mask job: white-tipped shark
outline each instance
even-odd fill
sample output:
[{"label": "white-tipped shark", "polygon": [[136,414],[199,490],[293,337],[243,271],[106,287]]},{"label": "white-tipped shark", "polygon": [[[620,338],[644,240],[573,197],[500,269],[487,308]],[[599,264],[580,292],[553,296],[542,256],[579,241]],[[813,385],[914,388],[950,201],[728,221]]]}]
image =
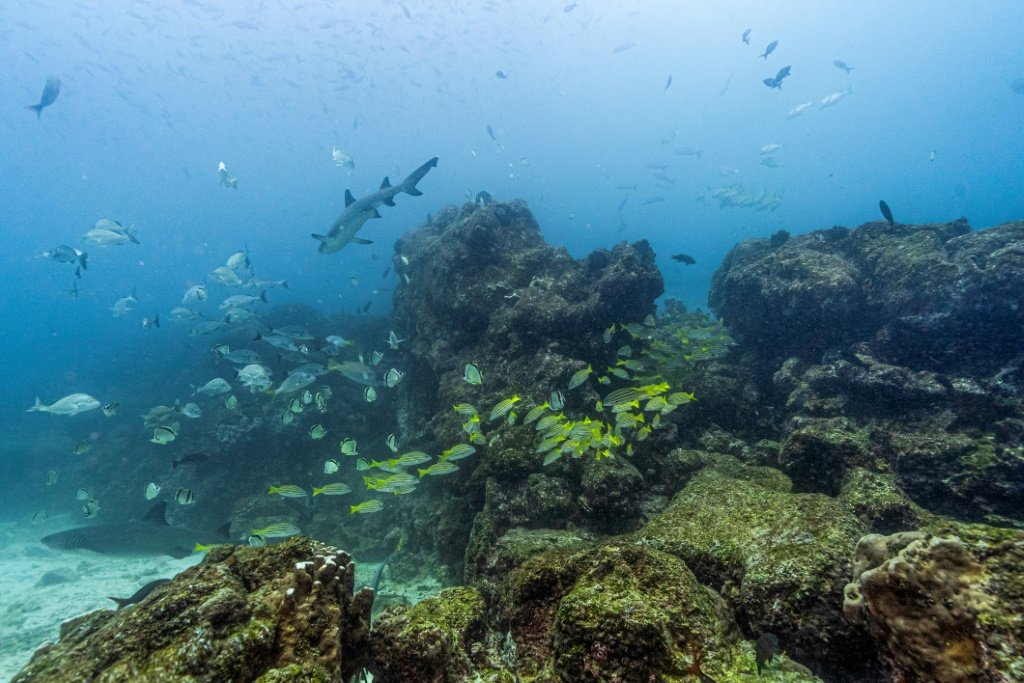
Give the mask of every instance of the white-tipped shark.
[{"label": "white-tipped shark", "polygon": [[419,167],[397,185],[392,186],[386,176],[379,190],[357,200],[353,196],[350,191],[346,189],[345,198],[346,208],[332,226],[329,232],[325,235],[313,233],[313,237],[320,241],[319,253],[335,253],[351,242],[368,245],[371,241],[355,237],[367,220],[381,217],[378,209],[381,205],[394,206],[394,197],[403,192],[412,196],[419,196],[423,193],[416,188],[416,184],[426,175],[429,170],[437,165],[438,158],[434,157]]}]

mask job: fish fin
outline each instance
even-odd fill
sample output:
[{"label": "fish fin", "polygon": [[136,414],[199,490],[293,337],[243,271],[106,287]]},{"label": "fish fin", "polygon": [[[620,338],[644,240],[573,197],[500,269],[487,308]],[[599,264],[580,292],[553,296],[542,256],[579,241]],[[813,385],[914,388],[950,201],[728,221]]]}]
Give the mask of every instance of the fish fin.
[{"label": "fish fin", "polygon": [[44,406],[38,397],[35,397],[35,404],[30,408],[26,411],[28,412],[43,411]]},{"label": "fish fin", "polygon": [[416,184],[425,176],[430,169],[436,167],[438,162],[438,157],[433,157],[404,179],[401,185],[403,192],[412,196],[421,196],[422,192],[416,188]]},{"label": "fish fin", "polygon": [[41,112],[44,106],[45,105],[39,104],[34,105],[29,105],[24,108],[32,110],[37,114],[37,120],[41,120]]},{"label": "fish fin", "polygon": [[262,290],[258,298],[264,302],[264,303],[268,303],[267,299],[266,298],[266,290]]},{"label": "fish fin", "polygon": [[162,501],[162,502],[155,504],[146,514],[142,520],[153,523],[162,526],[169,526],[166,517],[166,501]]},{"label": "fish fin", "polygon": [[374,242],[371,240],[353,237],[351,241],[354,243],[361,244],[371,244]]},{"label": "fish fin", "polygon": [[391,187],[391,185],[388,177],[386,176],[385,176],[381,184],[379,189],[386,189]]},{"label": "fish fin", "polygon": [[192,548],[176,547],[168,551],[168,555],[176,559],[182,559],[191,555],[196,551]]},{"label": "fish fin", "polygon": [[107,598],[113,601],[118,604],[118,609],[122,608],[129,604],[130,604],[130,598],[120,598],[109,596]]},{"label": "fish fin", "polygon": [[321,234],[315,233],[311,233],[312,237],[322,242],[324,242],[327,240],[327,236]]},{"label": "fish fin", "polygon": [[374,209],[372,216],[372,218],[381,218],[381,215],[377,209]]},{"label": "fish fin", "polygon": [[382,203],[387,206],[391,207],[396,205],[393,198],[384,198],[386,199],[382,199]]},{"label": "fish fin", "polygon": [[346,208],[347,208],[356,201],[350,190],[346,188],[345,195],[345,204]]}]

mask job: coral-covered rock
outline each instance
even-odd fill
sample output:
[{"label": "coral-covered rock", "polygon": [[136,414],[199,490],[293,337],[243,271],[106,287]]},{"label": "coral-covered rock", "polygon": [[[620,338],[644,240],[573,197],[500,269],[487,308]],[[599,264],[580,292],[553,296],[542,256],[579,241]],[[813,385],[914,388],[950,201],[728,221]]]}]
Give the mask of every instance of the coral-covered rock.
[{"label": "coral-covered rock", "polygon": [[862,653],[870,650],[866,633],[847,622],[840,608],[845,577],[856,542],[863,534],[865,527],[842,503],[821,494],[795,494],[779,486],[778,474],[766,477],[761,468],[748,467],[727,456],[717,456],[722,466],[712,465],[695,474],[664,511],[637,534],[638,541],[680,557],[702,582],[718,590],[737,614],[745,615],[740,624],[751,633],[776,633],[786,653],[821,672],[858,672],[867,680],[877,673],[877,665]]},{"label": "coral-covered rock", "polygon": [[1020,680],[1024,670],[1024,583],[1020,569],[1024,556],[1024,533],[945,522],[930,531],[864,536],[857,545],[852,582],[845,589],[844,610],[851,619],[866,623],[884,655],[901,680],[955,683]]},{"label": "coral-covered rock", "polygon": [[132,608],[117,611],[97,610],[62,625],[60,642],[43,646],[14,680],[20,683],[101,680],[112,682],[217,681],[333,681],[356,672],[366,661],[372,591],[354,592],[354,567],[349,556],[300,536],[280,544],[261,548],[222,546],[212,549],[201,564],[182,573]]},{"label": "coral-covered rock", "polygon": [[752,240],[735,246],[713,278],[709,302],[714,311],[728,321],[734,334],[763,358],[795,356],[814,361],[829,347],[844,347],[856,341],[874,340],[884,362],[917,370],[948,371],[958,369],[975,376],[995,371],[1019,354],[1019,339],[1024,323],[1024,307],[1020,307],[1020,292],[1024,286],[1024,222],[1017,221],[975,233],[963,219],[951,223],[911,226],[868,223],[854,230],[839,228],[797,236],[774,248],[768,240]]}]

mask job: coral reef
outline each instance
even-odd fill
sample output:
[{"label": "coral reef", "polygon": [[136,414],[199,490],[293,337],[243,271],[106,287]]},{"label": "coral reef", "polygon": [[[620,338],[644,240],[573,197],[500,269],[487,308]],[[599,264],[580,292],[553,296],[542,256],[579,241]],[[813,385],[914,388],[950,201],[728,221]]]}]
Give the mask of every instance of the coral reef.
[{"label": "coral reef", "polygon": [[353,674],[364,664],[367,652],[372,591],[354,592],[354,566],[345,552],[337,552],[305,537],[296,537],[278,545],[261,548],[220,546],[210,551],[203,563],[186,571],[130,609],[94,611],[63,624],[59,643],[43,646],[14,680],[20,683],[94,680],[135,682],[180,680],[201,681],[335,681]]}]

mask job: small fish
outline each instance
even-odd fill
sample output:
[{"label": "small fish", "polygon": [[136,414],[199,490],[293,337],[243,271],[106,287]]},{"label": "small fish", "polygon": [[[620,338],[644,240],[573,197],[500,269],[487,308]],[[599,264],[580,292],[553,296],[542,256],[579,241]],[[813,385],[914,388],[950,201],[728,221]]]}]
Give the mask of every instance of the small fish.
[{"label": "small fish", "polygon": [[367,460],[363,458],[359,458],[356,462],[356,467],[357,471],[366,471],[371,470],[372,466]]},{"label": "small fish", "polygon": [[439,460],[444,461],[451,461],[463,459],[476,453],[476,448],[469,444],[464,443],[460,443],[446,450],[439,456]]},{"label": "small fish", "polygon": [[671,85],[672,83],[672,75],[670,74],[669,73],[666,84],[664,87],[663,92],[667,91]]},{"label": "small fish", "polygon": [[89,499],[84,502],[82,509],[85,517],[88,518],[92,518],[97,515],[101,508],[99,502],[94,499]]},{"label": "small fish", "polygon": [[692,265],[696,263],[694,258],[687,254],[680,253],[678,254],[673,254],[670,258],[678,262],[688,265]]},{"label": "small fish", "polygon": [[483,380],[482,374],[477,366],[473,363],[469,363],[465,367],[463,378],[466,382],[472,385],[478,385],[482,384]]},{"label": "small fish", "polygon": [[322,392],[317,392],[314,396],[314,402],[317,408],[321,413],[325,413],[327,410],[326,398]]},{"label": "small fish", "polygon": [[298,398],[292,398],[288,404],[288,411],[294,414],[301,414],[304,410],[301,400]]},{"label": "small fish", "polygon": [[852,88],[849,88],[845,91],[838,91],[826,96],[821,100],[820,107],[822,109],[833,106],[843,99],[852,92]]},{"label": "small fish", "polygon": [[78,488],[75,495],[76,500],[83,501],[89,500],[92,496],[88,490],[84,488]]},{"label": "small fish", "polygon": [[47,78],[39,103],[24,107],[33,111],[37,114],[37,120],[41,120],[41,113],[43,109],[53,104],[59,95],[61,88],[61,78],[56,75],[52,75]]},{"label": "small fish", "polygon": [[763,156],[771,154],[781,149],[782,149],[783,145],[776,143],[771,143],[761,147],[758,154]]},{"label": "small fish", "polygon": [[506,415],[521,398],[517,394],[513,394],[513,396],[499,401],[492,409],[489,416],[489,421],[494,421]]},{"label": "small fish", "polygon": [[397,439],[394,433],[389,433],[386,439],[386,444],[389,449],[394,453],[398,453],[398,446]]},{"label": "small fish", "polygon": [[384,379],[385,385],[390,388],[394,387],[401,381],[405,374],[405,373],[394,368],[392,368],[385,373]]},{"label": "small fish", "polygon": [[350,514],[367,514],[381,511],[384,506],[382,501],[378,499],[372,499],[359,504],[350,506]]},{"label": "small fish", "polygon": [[109,597],[107,598],[117,603],[119,609],[133,604],[137,604],[150,595],[153,591],[162,586],[170,583],[171,579],[156,579],[146,584],[140,588],[132,595],[126,598]]},{"label": "small fish", "polygon": [[45,482],[46,486],[52,486],[56,484],[59,479],[59,473],[56,469],[52,469],[47,470]]},{"label": "small fish", "polygon": [[238,399],[234,394],[230,394],[225,400],[224,404],[226,409],[231,410],[235,410],[238,405]]},{"label": "small fish", "polygon": [[195,503],[195,496],[193,490],[186,488],[178,488],[173,495],[173,500],[180,505],[189,505]]},{"label": "small fish", "polygon": [[534,407],[527,413],[523,421],[524,426],[530,424],[538,420],[549,407],[548,401]]},{"label": "small fish", "polygon": [[570,391],[584,384],[592,373],[594,372],[590,364],[586,368],[579,370],[572,375],[568,383],[567,391]]},{"label": "small fish", "polygon": [[323,470],[325,474],[333,474],[338,472],[340,467],[339,462],[335,459],[329,459],[325,461]]},{"label": "small fish", "polygon": [[169,426],[159,426],[154,429],[152,438],[149,440],[153,443],[160,445],[165,445],[174,441],[177,435],[177,430],[171,425]]},{"label": "small fish", "polygon": [[284,521],[272,523],[260,529],[253,529],[250,534],[265,538],[283,538],[295,535],[301,533],[301,529],[293,523]]},{"label": "small fish", "polygon": [[762,165],[768,168],[779,168],[783,165],[774,157],[769,156],[762,159],[761,164]]},{"label": "small fish", "polygon": [[894,226],[894,220],[893,215],[888,205],[884,200],[879,200],[879,206],[880,210],[883,216],[888,222],[890,226]]},{"label": "small fish", "polygon": [[477,409],[472,404],[466,403],[460,403],[453,406],[453,410],[458,414],[464,417],[472,417],[477,415],[478,413]]},{"label": "small fish", "polygon": [[182,300],[183,305],[195,301],[205,301],[208,297],[207,291],[203,285],[195,285],[186,290]]},{"label": "small fish", "polygon": [[403,342],[407,340],[401,339],[395,334],[394,330],[390,330],[388,339],[386,340],[389,346],[393,350],[399,350],[399,345]]},{"label": "small fish", "polygon": [[92,444],[87,441],[80,441],[75,444],[72,451],[74,455],[83,455],[88,452],[92,448]]},{"label": "small fish", "polygon": [[799,104],[788,112],[787,119],[792,119],[798,116],[812,106],[812,102],[809,101]]},{"label": "small fish", "polygon": [[218,176],[220,185],[237,190],[238,184],[237,178],[231,175],[228,171],[224,162],[223,161],[218,164]]},{"label": "small fish", "polygon": [[507,80],[508,76],[501,70],[497,70],[495,74],[497,78],[498,78],[502,80]]},{"label": "small fish", "polygon": [[358,455],[357,440],[350,438],[345,438],[340,444],[340,451],[342,455],[351,456]]},{"label": "small fish", "polygon": [[320,424],[315,424],[310,428],[309,432],[309,436],[314,440],[320,440],[327,434],[328,430]]},{"label": "small fish", "polygon": [[252,547],[264,547],[266,544],[266,540],[264,537],[257,535],[250,535],[247,540],[247,543]]},{"label": "small fish", "polygon": [[280,415],[280,419],[283,425],[287,426],[293,423],[295,418],[293,413],[289,410],[285,409]]},{"label": "small fish", "polygon": [[72,393],[56,401],[49,406],[45,405],[36,397],[34,405],[27,412],[47,412],[59,415],[74,415],[101,407],[101,403],[93,397],[84,393]]},{"label": "small fish", "polygon": [[334,482],[321,487],[314,487],[312,495],[316,496],[321,494],[330,496],[343,495],[351,492],[351,487],[345,483],[339,482]]},{"label": "small fish", "polygon": [[438,476],[452,473],[459,470],[459,467],[453,463],[448,461],[439,461],[423,469],[418,469],[419,477],[421,478],[425,476]]},{"label": "small fish", "polygon": [[768,56],[778,47],[779,41],[777,40],[772,40],[767,46],[763,54],[759,55],[761,57],[766,61]]},{"label": "small fish", "polygon": [[268,494],[274,494],[288,498],[304,498],[308,495],[305,490],[298,486],[293,484],[286,484],[279,486],[270,486],[268,490]]},{"label": "small fish", "polygon": [[161,492],[161,487],[154,482],[150,482],[146,487],[144,493],[146,500],[152,500]]},{"label": "small fish", "polygon": [[377,400],[377,393],[375,389],[371,386],[367,386],[364,391],[364,398],[366,402],[371,403]]},{"label": "small fish", "polygon": [[548,404],[552,411],[561,411],[565,404],[565,396],[560,390],[556,390],[550,393]]},{"label": "small fish", "polygon": [[741,37],[743,43],[750,45],[750,36],[752,29],[748,28],[748,29],[744,30]]},{"label": "small fish", "polygon": [[489,124],[487,125],[486,126],[486,130],[489,136],[492,140],[492,141],[496,141],[496,137],[493,129]]},{"label": "small fish", "polygon": [[377,367],[383,360],[384,354],[381,352],[376,350],[371,352],[370,361],[371,366]]},{"label": "small fish", "polygon": [[854,68],[849,66],[842,60],[837,59],[833,61],[833,65],[838,68],[845,70],[848,75]]},{"label": "small fish", "polygon": [[355,165],[352,156],[341,150],[336,147],[332,147],[332,159],[339,167],[343,167],[351,169],[354,169]]},{"label": "small fish", "polygon": [[202,415],[202,409],[195,403],[190,402],[183,406],[180,413],[191,419],[199,419]]},{"label": "small fish", "polygon": [[231,386],[225,379],[217,377],[211,380],[193,392],[193,395],[199,394],[209,396],[214,396],[231,392]]},{"label": "small fish", "polygon": [[302,392],[300,396],[302,405],[308,405],[312,403],[314,398],[312,392],[307,389]]}]

